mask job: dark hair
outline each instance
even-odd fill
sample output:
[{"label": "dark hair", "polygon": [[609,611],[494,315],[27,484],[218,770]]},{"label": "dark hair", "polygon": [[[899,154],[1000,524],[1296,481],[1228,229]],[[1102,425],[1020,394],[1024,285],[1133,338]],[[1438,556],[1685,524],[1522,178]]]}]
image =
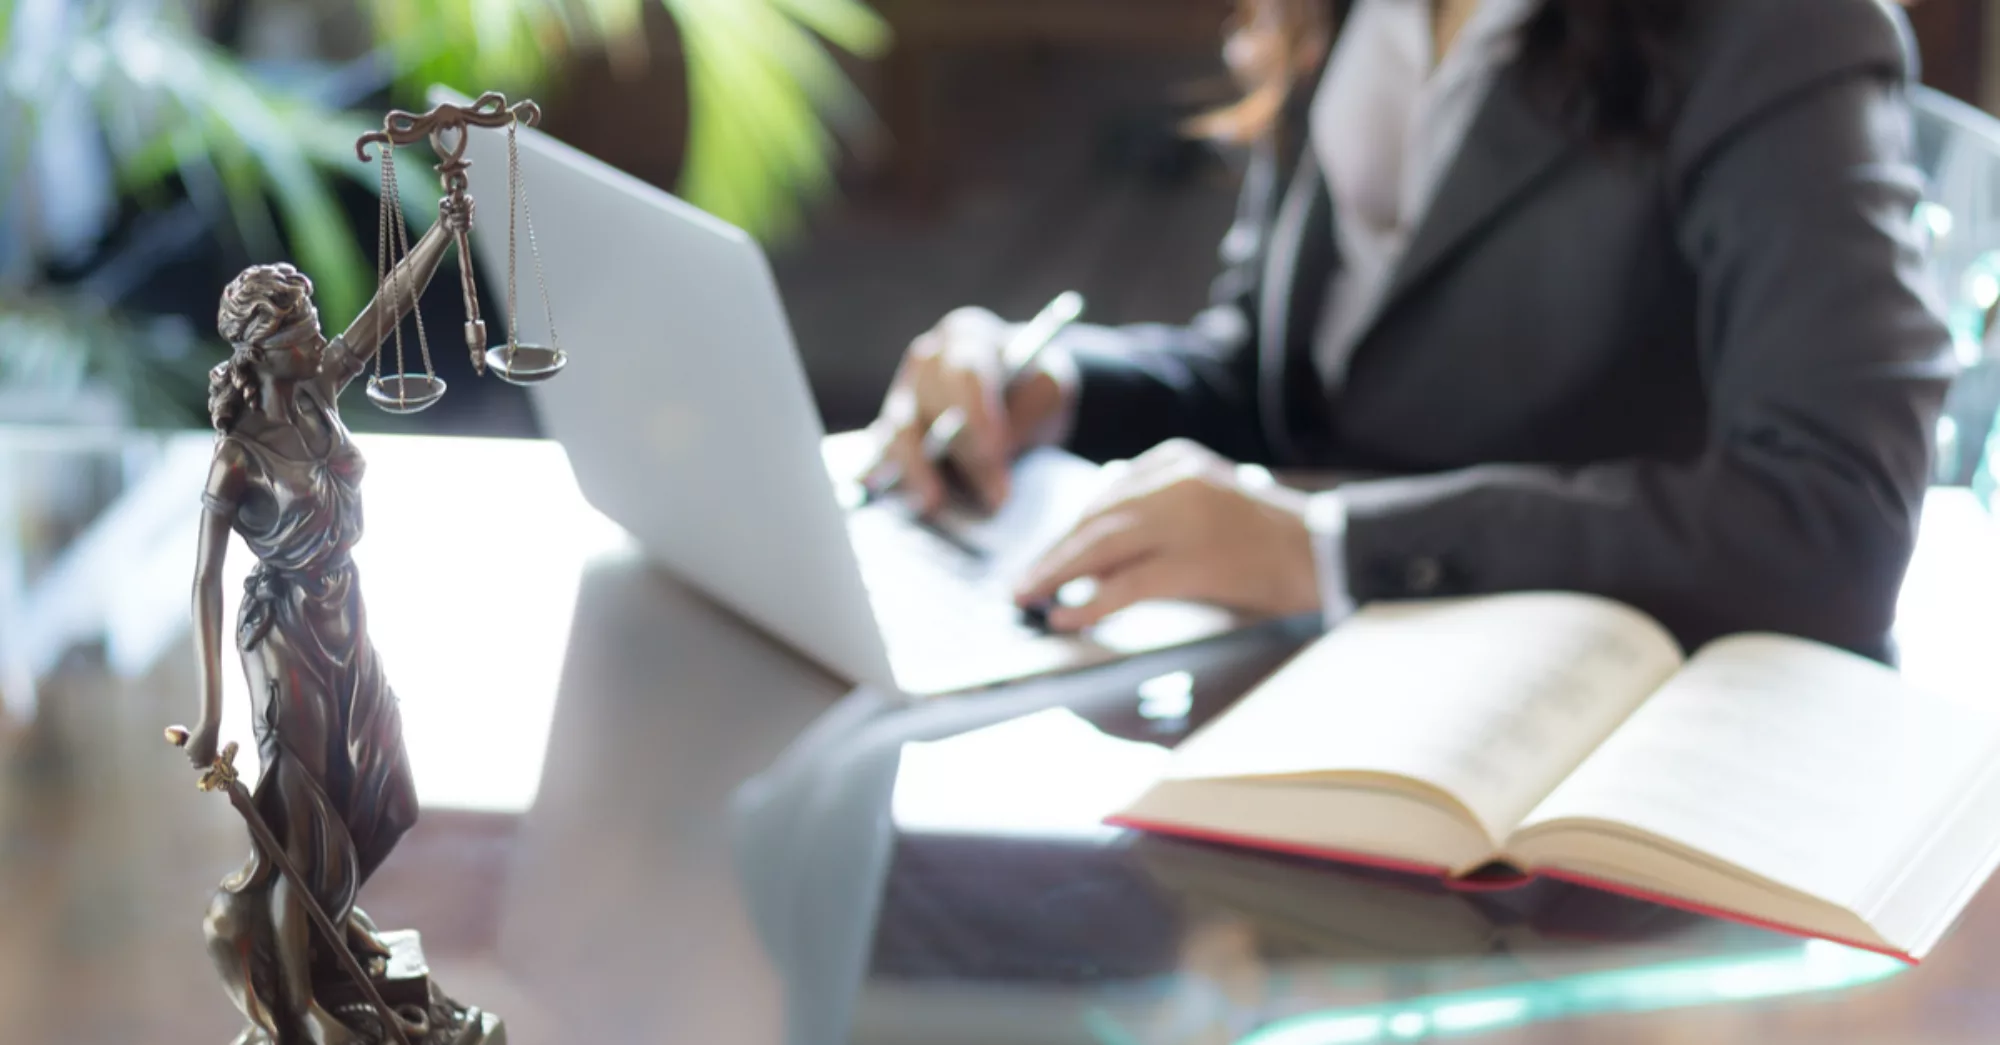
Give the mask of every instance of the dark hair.
[{"label": "dark hair", "polygon": [[1672,67],[1673,42],[1686,17],[1687,0],[1548,0],[1523,30],[1523,64],[1547,98],[1565,116],[1586,122],[1592,137],[1600,143],[1657,143],[1672,119],[1680,87],[1680,71]]},{"label": "dark hair", "polygon": [[258,265],[243,272],[226,287],[218,313],[218,332],[233,347],[231,357],[211,370],[209,400],[210,418],[217,432],[229,432],[246,411],[255,407],[260,383],[256,372],[263,348],[272,342],[301,335],[300,325],[315,322],[311,304],[312,282],[290,264]]},{"label": "dark hair", "polygon": [[[1561,116],[1585,121],[1593,138],[1605,143],[1657,138],[1672,116],[1677,76],[1669,64],[1673,39],[1683,24],[1689,0],[1546,0],[1523,31],[1522,59],[1542,97]],[[1227,49],[1230,67],[1247,91],[1240,102],[1196,120],[1197,132],[1241,142],[1271,130],[1295,84],[1323,62],[1331,47],[1333,13],[1354,0],[1239,0]]]}]

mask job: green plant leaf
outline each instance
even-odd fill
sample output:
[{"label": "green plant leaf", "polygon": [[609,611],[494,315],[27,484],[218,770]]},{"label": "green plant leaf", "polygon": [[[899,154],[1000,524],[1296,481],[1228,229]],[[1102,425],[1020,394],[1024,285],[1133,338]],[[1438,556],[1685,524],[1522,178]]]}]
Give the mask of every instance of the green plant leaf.
[{"label": "green plant leaf", "polygon": [[234,223],[242,238],[242,248],[253,258],[276,259],[282,252],[281,237],[265,200],[262,175],[255,159],[240,141],[226,137],[217,139],[205,158],[211,160],[221,182],[224,197],[234,218]]},{"label": "green plant leaf", "polygon": [[370,0],[368,6],[376,37],[393,57],[404,97],[416,101],[431,84],[443,84],[475,96],[488,88],[516,92],[539,87],[564,49],[561,44],[571,36],[569,17],[560,0]]},{"label": "green plant leaf", "polygon": [[188,125],[156,133],[151,141],[122,157],[119,166],[119,185],[124,191],[139,192],[157,186],[173,174],[182,173],[186,158],[191,154],[206,153],[206,141],[196,126]]},{"label": "green plant leaf", "polygon": [[25,297],[0,297],[0,385],[22,386],[57,395],[72,393],[92,382],[103,386],[125,404],[133,421],[144,426],[185,427],[203,423],[206,363],[189,353],[170,359],[161,349],[185,350],[186,332],[138,322],[91,304],[56,295],[42,294]]},{"label": "green plant leaf", "polygon": [[655,2],[677,23],[685,51],[691,125],[686,162],[678,190],[692,202],[766,239],[779,238],[798,225],[804,206],[830,186],[835,141],[828,124],[847,129],[867,119],[867,107],[828,48],[829,44],[866,58],[880,54],[889,42],[889,27],[863,0],[369,0],[376,34],[397,63],[401,95],[417,99],[434,82],[474,95],[490,88],[516,93],[541,87],[558,64],[575,53],[609,50],[620,63],[643,49],[644,11]]},{"label": "green plant leaf", "polygon": [[251,215],[265,212],[264,192],[269,191],[288,235],[297,265],[313,279],[320,307],[331,323],[345,323],[365,302],[367,266],[338,206],[294,128],[313,119],[299,103],[273,102],[233,64],[204,44],[180,33],[115,32],[109,41],[127,75],[166,92],[197,124],[214,158],[246,245],[276,252]]},{"label": "green plant leaf", "polygon": [[880,57],[888,48],[893,37],[890,28],[880,15],[856,0],[767,0],[773,10],[786,14],[843,49],[863,58]]},{"label": "green plant leaf", "polygon": [[[689,154],[680,189],[691,202],[767,240],[783,238],[801,223],[804,205],[830,186],[834,143],[821,118],[830,110],[851,115],[863,110],[858,93],[813,31],[828,27],[859,48],[878,47],[887,36],[877,16],[854,0],[663,0],[680,25],[687,55],[691,121]],[[811,23],[796,20],[802,11],[812,16]]]}]

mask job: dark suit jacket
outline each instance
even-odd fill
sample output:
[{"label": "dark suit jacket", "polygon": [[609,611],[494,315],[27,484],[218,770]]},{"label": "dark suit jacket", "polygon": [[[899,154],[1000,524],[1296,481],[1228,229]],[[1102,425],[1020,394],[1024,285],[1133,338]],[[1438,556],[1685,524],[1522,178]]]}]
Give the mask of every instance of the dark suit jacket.
[{"label": "dark suit jacket", "polygon": [[1607,151],[1530,95],[1518,65],[1496,84],[1337,393],[1329,394],[1310,363],[1315,320],[1337,260],[1327,186],[1304,139],[1305,83],[1282,132],[1256,149],[1213,306],[1187,325],[1076,329],[1068,340],[1083,374],[1071,449],[1098,460],[1134,455],[1168,438],[1190,438],[1236,460],[1373,475],[1343,487],[1349,513],[1344,558],[1357,600],[1527,590],[1601,593],[1652,613],[1691,647],[1722,634],[1755,629],[1797,634],[1883,658],[1932,458],[1935,420],[1953,371],[1947,334],[1925,281],[1912,214],[1923,185],[1909,161],[1907,90],[1915,63],[1906,21],[1877,0],[1697,0],[1676,61],[1685,72],[1682,102],[1662,148]]}]

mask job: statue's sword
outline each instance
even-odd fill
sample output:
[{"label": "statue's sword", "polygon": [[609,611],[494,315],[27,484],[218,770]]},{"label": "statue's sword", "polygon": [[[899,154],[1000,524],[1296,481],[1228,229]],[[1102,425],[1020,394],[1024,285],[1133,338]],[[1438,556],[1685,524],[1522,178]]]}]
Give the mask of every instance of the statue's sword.
[{"label": "statue's sword", "polygon": [[[305,908],[345,971],[355,982],[371,1006],[377,1011],[397,1045],[410,1045],[403,1021],[385,1001],[376,986],[347,946],[345,933],[337,929],[317,902],[305,880],[291,862],[283,847],[259,814],[250,793],[240,781],[234,765],[239,746],[231,741],[223,749],[214,763],[201,773],[197,786],[204,792],[222,791],[243,817],[257,846],[300,894]],[[167,728],[166,737],[177,746],[185,746],[191,734],[183,727],[176,726]]]}]

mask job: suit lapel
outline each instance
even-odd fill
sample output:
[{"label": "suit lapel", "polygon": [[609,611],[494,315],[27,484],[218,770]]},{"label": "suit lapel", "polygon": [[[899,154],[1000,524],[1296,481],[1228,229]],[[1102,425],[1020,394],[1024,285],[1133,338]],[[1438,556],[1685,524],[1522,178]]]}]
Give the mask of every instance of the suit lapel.
[{"label": "suit lapel", "polygon": [[[1301,83],[1288,111],[1279,149],[1279,170],[1293,173],[1272,221],[1260,299],[1260,406],[1270,443],[1280,462],[1297,465],[1315,460],[1329,449],[1323,423],[1328,409],[1327,391],[1314,373],[1312,337],[1326,297],[1327,283],[1339,263],[1329,189],[1308,143],[1308,112],[1325,65]],[[1578,149],[1579,134],[1552,121],[1532,104],[1520,65],[1514,64],[1498,75],[1390,284],[1371,324],[1360,333],[1359,356],[1390,311],[1412,297],[1439,268]],[[1336,41],[1350,4],[1337,0],[1333,5]]]},{"label": "suit lapel", "polygon": [[1552,120],[1532,103],[1519,66],[1511,65],[1495,80],[1492,90],[1475,119],[1391,281],[1378,312],[1377,322],[1548,174],[1576,149],[1580,138]]},{"label": "suit lapel", "polygon": [[[1311,457],[1301,443],[1315,441],[1313,427],[1298,423],[1314,408],[1323,406],[1319,382],[1308,378],[1313,365],[1309,333],[1324,299],[1328,279],[1338,262],[1330,197],[1310,142],[1310,109],[1330,62],[1324,61],[1295,85],[1277,131],[1275,158],[1281,186],[1269,228],[1259,298],[1259,407],[1267,439],[1279,464],[1299,465]],[[1330,0],[1329,59],[1352,5],[1352,0]]]},{"label": "suit lapel", "polygon": [[1260,413],[1266,425],[1266,436],[1280,465],[1299,466],[1312,459],[1319,445],[1313,420],[1324,405],[1323,383],[1316,378],[1311,341],[1316,319],[1324,304],[1330,276],[1339,263],[1334,240],[1331,201],[1313,149],[1307,148],[1295,155],[1295,167],[1273,224],[1259,308],[1260,342]]}]

